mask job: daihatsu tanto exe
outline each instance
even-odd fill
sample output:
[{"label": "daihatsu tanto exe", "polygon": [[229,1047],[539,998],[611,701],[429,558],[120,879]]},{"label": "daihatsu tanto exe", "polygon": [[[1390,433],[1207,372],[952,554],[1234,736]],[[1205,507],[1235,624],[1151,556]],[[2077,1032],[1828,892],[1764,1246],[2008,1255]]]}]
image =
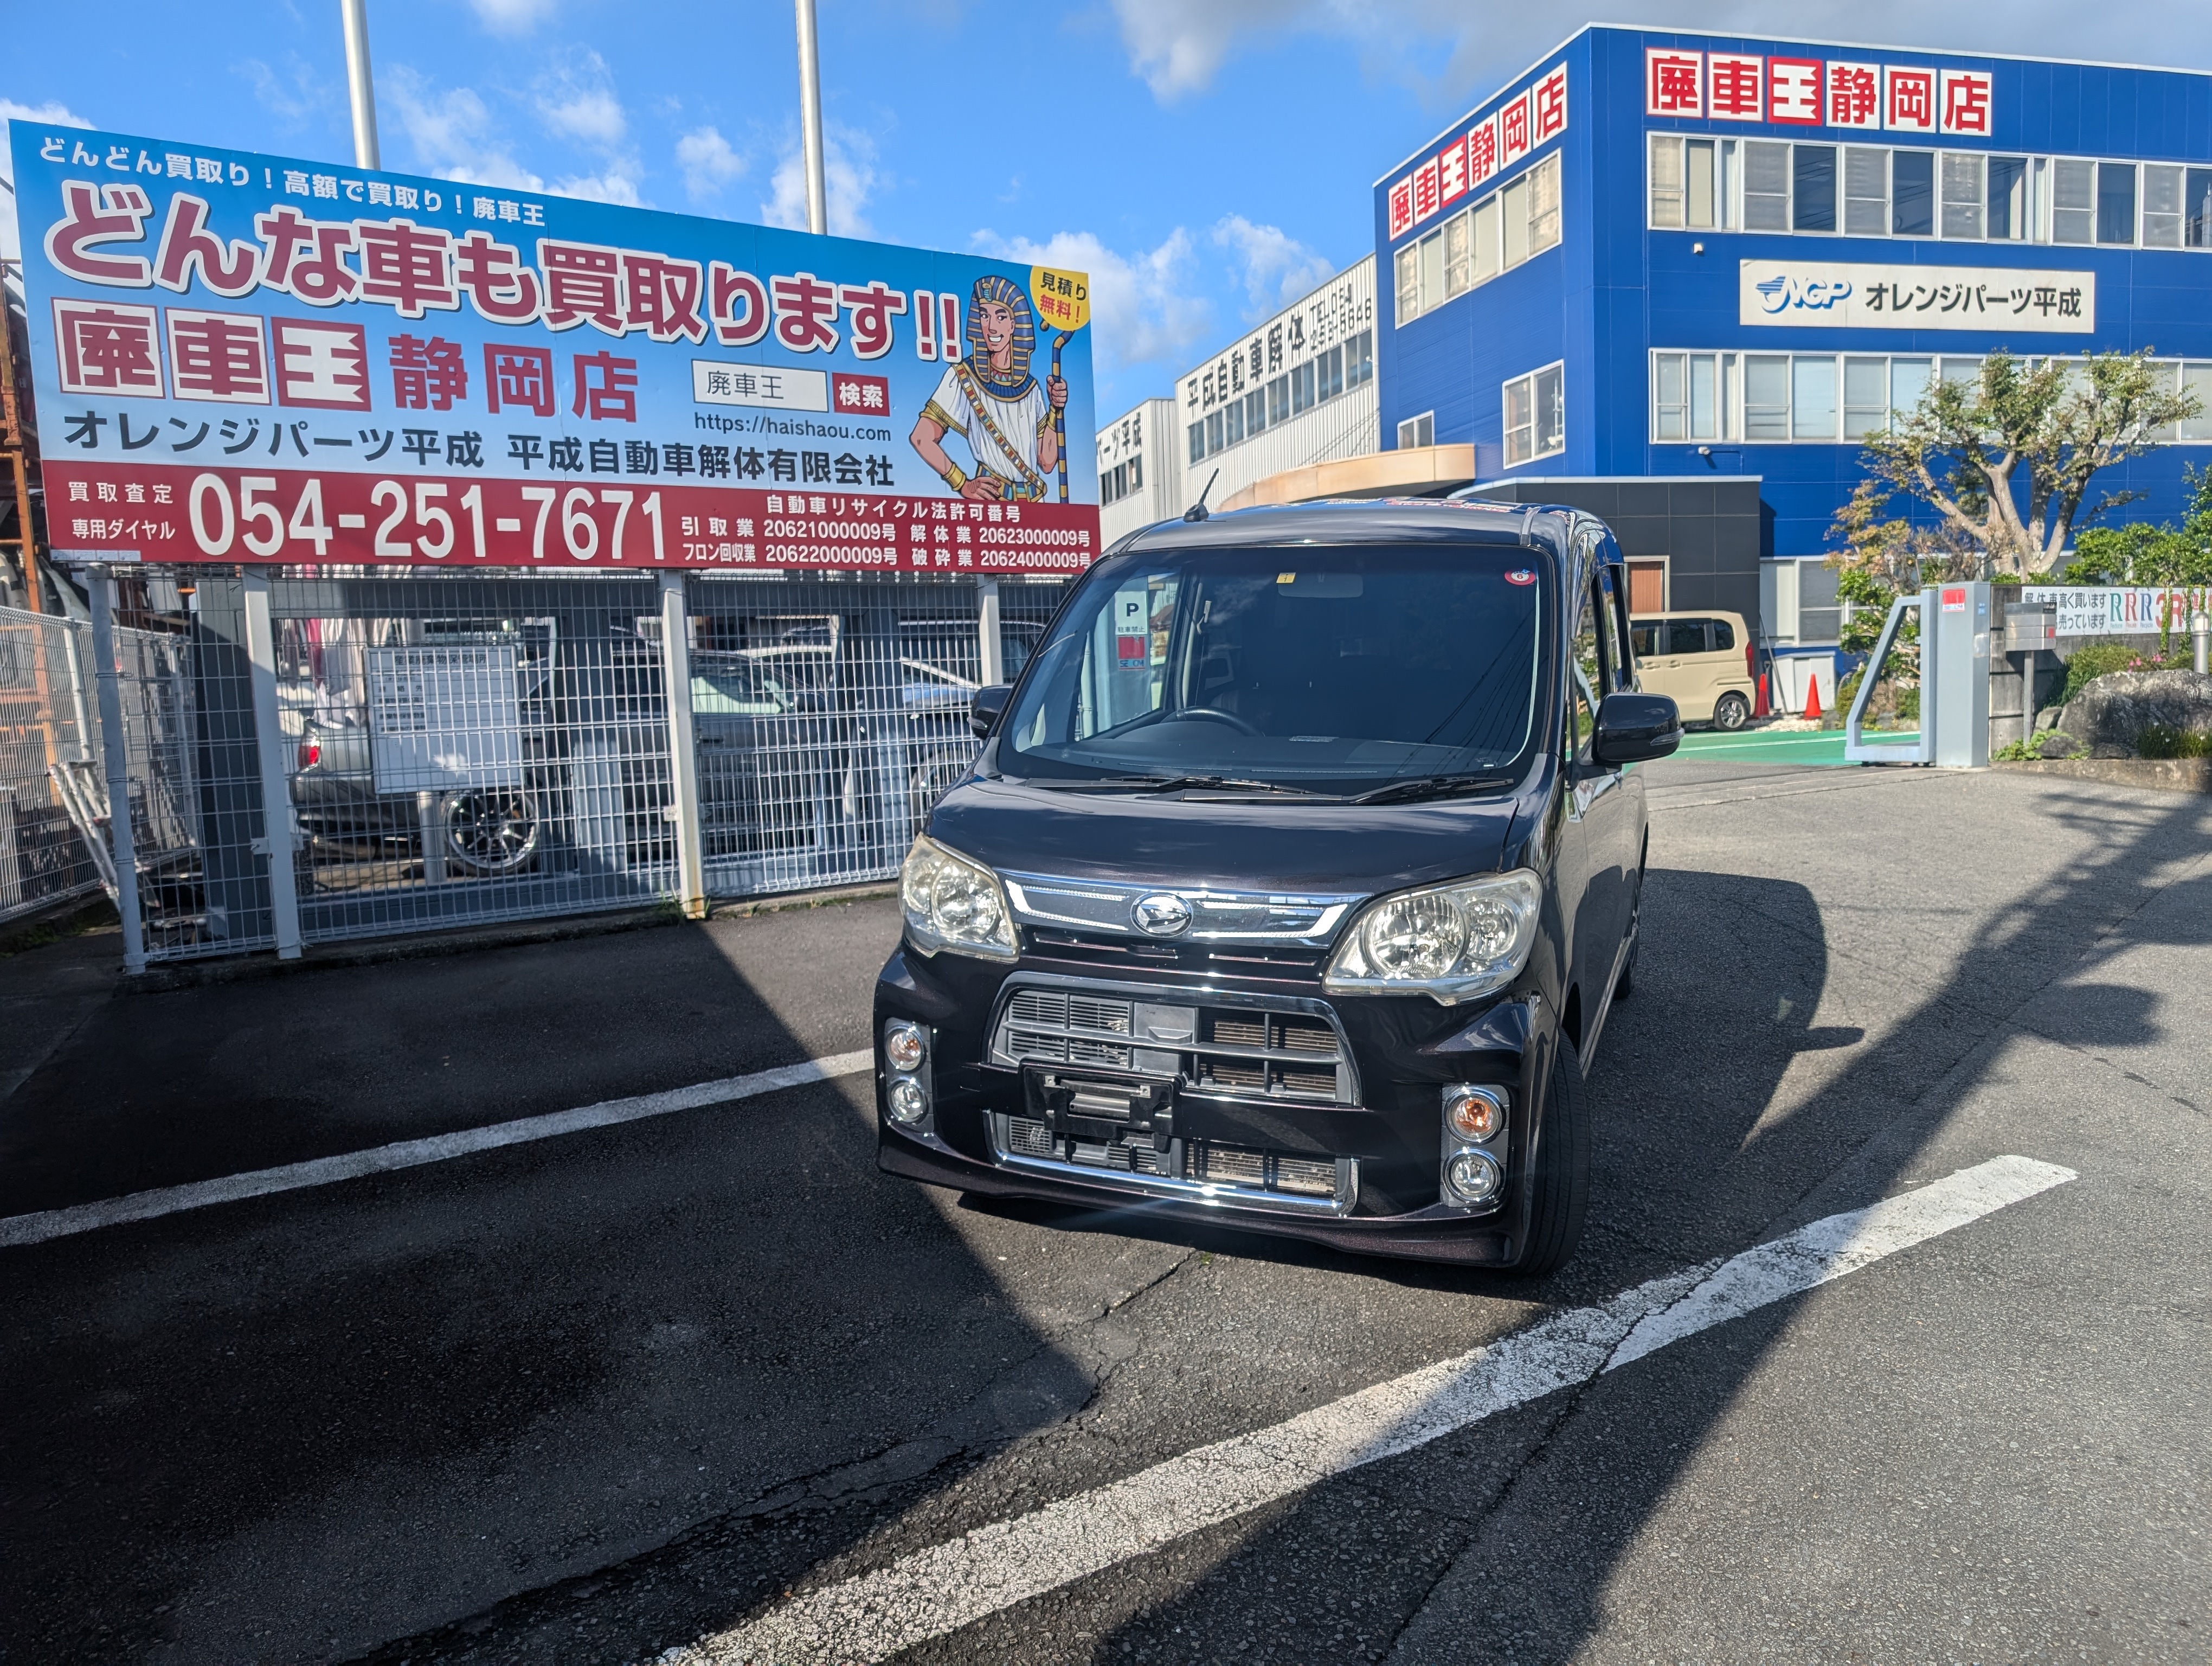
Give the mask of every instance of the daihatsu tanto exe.
[{"label": "daihatsu tanto exe", "polygon": [[1634,970],[1646,840],[1644,786],[1629,764],[1671,753],[1681,737],[1674,702],[1637,690],[1620,550],[1602,522],[1570,511],[1455,501],[1345,502],[1235,512],[1158,525],[1117,544],[1073,587],[1015,684],[979,690],[971,715],[986,743],[974,767],[936,803],[902,873],[902,940],[881,972],[873,1003],[881,1167],[975,1195],[1038,1199],[1285,1235],[1360,1252],[1547,1273],[1571,1253],[1586,1210],[1591,1131],[1583,1074]]}]

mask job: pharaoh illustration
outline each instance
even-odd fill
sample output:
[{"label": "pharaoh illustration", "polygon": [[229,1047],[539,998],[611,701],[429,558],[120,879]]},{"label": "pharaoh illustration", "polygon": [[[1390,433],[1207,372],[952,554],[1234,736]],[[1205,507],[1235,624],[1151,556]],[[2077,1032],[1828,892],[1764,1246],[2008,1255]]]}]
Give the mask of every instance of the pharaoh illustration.
[{"label": "pharaoh illustration", "polygon": [[[1067,382],[1055,374],[1041,385],[1028,369],[1036,343],[1030,300],[1018,283],[994,274],[977,280],[968,307],[966,328],[970,353],[948,368],[916,422],[910,441],[923,460],[961,496],[977,501],[1036,501],[1044,496],[1047,476],[1060,464],[1060,447],[1052,418],[1068,399]],[[953,431],[964,437],[975,466],[965,471],[945,453],[943,441]]]}]

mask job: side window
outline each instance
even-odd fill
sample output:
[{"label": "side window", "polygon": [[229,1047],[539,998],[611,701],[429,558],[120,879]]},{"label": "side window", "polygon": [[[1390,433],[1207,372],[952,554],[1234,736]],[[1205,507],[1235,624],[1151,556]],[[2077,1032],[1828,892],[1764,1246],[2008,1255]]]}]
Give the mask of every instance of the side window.
[{"label": "side window", "polygon": [[1662,650],[1654,644],[1658,626],[1649,621],[1640,623],[1632,623],[1630,635],[1634,654],[1639,660],[1655,657]]},{"label": "side window", "polygon": [[1601,623],[1601,647],[1605,674],[1602,679],[1594,684],[1601,695],[1625,688],[1628,684],[1627,660],[1621,638],[1621,593],[1625,587],[1616,569],[1609,566],[1600,569],[1598,601]]},{"label": "side window", "polygon": [[1712,635],[1712,651],[1718,652],[1734,649],[1738,646],[1733,627],[1728,621],[1717,619],[1711,622]]},{"label": "side window", "polygon": [[1707,636],[1705,621],[1695,619],[1674,619],[1666,623],[1667,643],[1665,652],[1670,655],[1699,654],[1707,652]]},{"label": "side window", "polygon": [[1589,737],[1595,725],[1595,689],[1601,685],[1598,616],[1594,588],[1584,591],[1574,641],[1574,654],[1568,691],[1565,751],[1571,759],[1580,760],[1587,756]]}]

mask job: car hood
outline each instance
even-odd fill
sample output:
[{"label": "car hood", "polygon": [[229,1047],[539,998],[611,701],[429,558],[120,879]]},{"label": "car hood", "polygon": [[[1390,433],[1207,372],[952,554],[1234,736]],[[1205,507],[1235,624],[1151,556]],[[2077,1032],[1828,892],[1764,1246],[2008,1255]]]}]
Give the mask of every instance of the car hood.
[{"label": "car hood", "polygon": [[940,799],[929,821],[929,835],[951,848],[1001,871],[1178,887],[1371,894],[1498,869],[1506,848],[1517,799],[1509,788],[1495,799],[1441,800],[1423,804],[1363,806],[1304,803],[1291,798],[1231,802],[1058,791],[1008,781],[970,779]]}]

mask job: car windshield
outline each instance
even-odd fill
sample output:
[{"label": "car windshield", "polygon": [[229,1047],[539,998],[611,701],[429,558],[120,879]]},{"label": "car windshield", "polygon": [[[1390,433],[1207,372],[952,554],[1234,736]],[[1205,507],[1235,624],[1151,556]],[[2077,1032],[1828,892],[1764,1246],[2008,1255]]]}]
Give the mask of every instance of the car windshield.
[{"label": "car windshield", "polygon": [[1221,782],[1349,795],[1416,779],[1508,775],[1533,739],[1542,592],[1534,553],[1522,548],[1476,545],[1339,548],[1301,547],[1133,554],[1102,565],[1085,582],[1038,652],[1004,726],[997,765],[1001,773],[1054,784],[1136,777],[1216,778]]}]

